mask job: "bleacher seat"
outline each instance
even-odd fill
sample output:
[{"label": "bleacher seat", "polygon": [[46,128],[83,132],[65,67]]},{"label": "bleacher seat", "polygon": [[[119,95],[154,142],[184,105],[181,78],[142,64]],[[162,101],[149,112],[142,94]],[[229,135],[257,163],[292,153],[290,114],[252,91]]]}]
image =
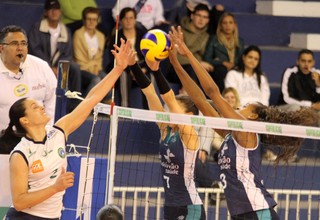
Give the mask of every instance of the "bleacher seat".
[{"label": "bleacher seat", "polygon": [[293,48],[306,48],[312,50],[320,50],[320,34],[310,33],[291,33],[290,38],[290,42],[289,46]]},{"label": "bleacher seat", "polygon": [[293,1],[295,0],[287,1],[274,0],[272,1],[258,0],[256,3],[257,8],[256,9],[257,13],[265,15],[282,16],[303,17],[320,17],[320,2],[316,1]]}]

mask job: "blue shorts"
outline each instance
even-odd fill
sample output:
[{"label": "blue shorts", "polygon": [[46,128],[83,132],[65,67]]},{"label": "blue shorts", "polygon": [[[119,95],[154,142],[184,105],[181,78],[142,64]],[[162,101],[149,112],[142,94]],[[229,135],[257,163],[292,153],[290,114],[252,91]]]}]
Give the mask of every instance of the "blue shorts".
[{"label": "blue shorts", "polygon": [[59,218],[44,218],[31,215],[23,212],[17,211],[12,207],[8,210],[8,211],[4,220],[59,220]]}]

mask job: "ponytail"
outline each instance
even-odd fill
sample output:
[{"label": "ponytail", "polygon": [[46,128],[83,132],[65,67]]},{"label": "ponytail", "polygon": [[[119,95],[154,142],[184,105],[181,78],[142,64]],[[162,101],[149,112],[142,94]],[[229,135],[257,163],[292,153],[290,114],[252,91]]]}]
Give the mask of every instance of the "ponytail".
[{"label": "ponytail", "polygon": [[13,128],[14,126],[11,122],[8,127],[4,131],[2,135],[0,137],[0,154],[9,154],[20,141],[22,136],[21,135],[20,133],[15,132]]},{"label": "ponytail", "polygon": [[0,154],[9,154],[20,141],[23,136],[25,136],[26,132],[26,131],[20,123],[20,118],[25,116],[25,108],[24,103],[27,99],[28,98],[23,98],[18,100],[10,107],[9,114],[10,122],[7,128],[3,133],[3,135],[0,135]]}]

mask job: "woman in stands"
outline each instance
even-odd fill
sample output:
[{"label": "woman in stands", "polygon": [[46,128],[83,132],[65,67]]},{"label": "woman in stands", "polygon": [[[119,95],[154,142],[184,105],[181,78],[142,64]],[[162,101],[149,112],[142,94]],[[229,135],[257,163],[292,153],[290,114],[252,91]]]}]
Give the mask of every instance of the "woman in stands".
[{"label": "woman in stands", "polygon": [[214,66],[214,71],[212,77],[218,86],[221,93],[224,88],[224,80],[227,72],[236,66],[237,62],[243,51],[244,45],[243,41],[239,37],[237,24],[234,15],[226,11],[220,18],[217,29],[216,35],[212,35],[208,43],[206,51],[204,55],[204,60],[208,62]]},{"label": "woman in stands", "polygon": [[261,69],[261,50],[257,46],[251,45],[246,48],[241,56],[235,69],[228,72],[225,79],[225,87],[233,87],[238,91],[240,98],[242,107],[247,103],[260,102],[264,105],[269,106],[270,90],[267,78],[263,73]]},{"label": "woman in stands", "polygon": [[[188,219],[199,220],[206,219],[203,205],[195,186],[194,177],[194,172],[195,162],[199,146],[199,138],[193,126],[179,124],[157,123],[160,130],[161,138],[160,145],[161,167],[162,172],[163,186],[165,191],[164,216],[165,220]],[[172,90],[159,68],[159,61],[154,62],[146,60],[147,64],[154,74],[161,97],[171,113],[176,113],[194,115],[198,115],[198,110],[194,104],[188,96],[179,96],[176,98]],[[149,79],[143,72],[133,56],[129,63],[132,72],[143,93],[145,94],[150,110],[165,112],[164,108],[157,94],[153,85]]]},{"label": "woman in stands", "polygon": [[130,42],[125,43],[122,39],[121,47],[112,52],[115,57],[117,64],[109,74],[98,84],[92,89],[86,97],[73,111],[57,121],[53,127],[44,128],[50,119],[46,114],[43,106],[40,106],[34,99],[24,98],[17,101],[11,106],[9,114],[10,119],[10,123],[4,134],[3,138],[8,140],[18,134],[23,136],[20,142],[11,153],[10,160],[10,180],[12,195],[13,205],[7,212],[6,220],[56,220],[60,219],[62,208],[62,198],[65,190],[74,185],[74,174],[71,172],[66,172],[67,164],[66,152],[65,147],[68,136],[82,124],[95,106],[100,102],[113,85],[128,64],[128,58],[132,52]]},{"label": "woman in stands", "polygon": [[[260,135],[252,132],[240,131],[223,131],[215,130],[225,137],[218,156],[218,161],[221,171],[220,177],[224,190],[229,211],[233,219],[271,219],[275,220],[280,219],[273,208],[277,204],[268,192],[262,182],[262,174],[260,173],[261,159],[261,152]],[[173,43],[177,47],[180,54],[187,57],[195,71],[204,90],[213,102],[216,108],[224,118],[243,120],[251,120],[281,123],[305,125],[314,125],[317,117],[315,113],[310,109],[302,109],[296,112],[285,113],[273,107],[266,107],[259,103],[255,103],[249,104],[239,111],[232,108],[220,94],[219,89],[210,76],[193,55],[183,41],[183,35],[179,26],[177,30],[173,28],[170,37]],[[182,68],[177,59],[174,52],[170,52],[170,61],[174,66],[181,81],[186,90],[201,112],[206,116],[212,116],[216,117],[216,111],[206,100],[205,96]],[[302,140],[301,138],[288,137],[269,135],[261,135],[261,140],[271,144],[279,146],[279,154],[277,158],[277,163],[281,160],[287,161],[291,157],[299,150]]]},{"label": "woman in stands", "polygon": [[[136,11],[132,8],[126,7],[121,10],[119,16],[120,24],[120,28],[118,34],[118,40],[121,38],[130,40],[132,43],[132,49],[136,51],[136,59],[139,64],[142,68],[143,72],[150,76],[147,66],[144,60],[144,57],[140,49],[140,42],[143,36],[147,31],[145,27],[137,24],[137,15]],[[129,98],[131,88],[137,87],[135,80],[131,76],[130,70],[128,67],[124,73],[117,82],[116,86],[116,90],[120,92],[121,102],[121,106],[128,107],[133,107],[134,102],[132,104]],[[113,68],[114,62],[112,56],[107,65],[107,71]],[[111,40],[108,44],[109,49],[113,48],[114,40],[115,39],[114,35],[110,38]],[[145,109],[147,109],[147,104],[144,96],[142,101]]]}]

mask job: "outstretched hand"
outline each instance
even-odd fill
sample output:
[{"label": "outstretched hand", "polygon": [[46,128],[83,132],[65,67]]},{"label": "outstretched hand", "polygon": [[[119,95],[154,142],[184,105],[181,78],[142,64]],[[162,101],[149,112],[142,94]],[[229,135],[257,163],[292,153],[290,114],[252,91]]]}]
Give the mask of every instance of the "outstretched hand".
[{"label": "outstretched hand", "polygon": [[180,55],[186,56],[186,55],[189,51],[189,50],[184,41],[183,33],[180,26],[179,25],[176,29],[173,25],[171,28],[171,31],[169,31],[169,36],[171,40],[174,47],[176,47],[177,50]]},{"label": "outstretched hand", "polygon": [[120,38],[121,44],[119,48],[115,43],[114,46],[115,50],[111,50],[112,53],[116,60],[116,66],[120,67],[120,68],[124,69],[128,66],[131,59],[134,54],[134,52],[135,51],[131,50],[131,44],[129,40],[128,39],[125,43],[125,40],[121,38],[121,40]]}]

